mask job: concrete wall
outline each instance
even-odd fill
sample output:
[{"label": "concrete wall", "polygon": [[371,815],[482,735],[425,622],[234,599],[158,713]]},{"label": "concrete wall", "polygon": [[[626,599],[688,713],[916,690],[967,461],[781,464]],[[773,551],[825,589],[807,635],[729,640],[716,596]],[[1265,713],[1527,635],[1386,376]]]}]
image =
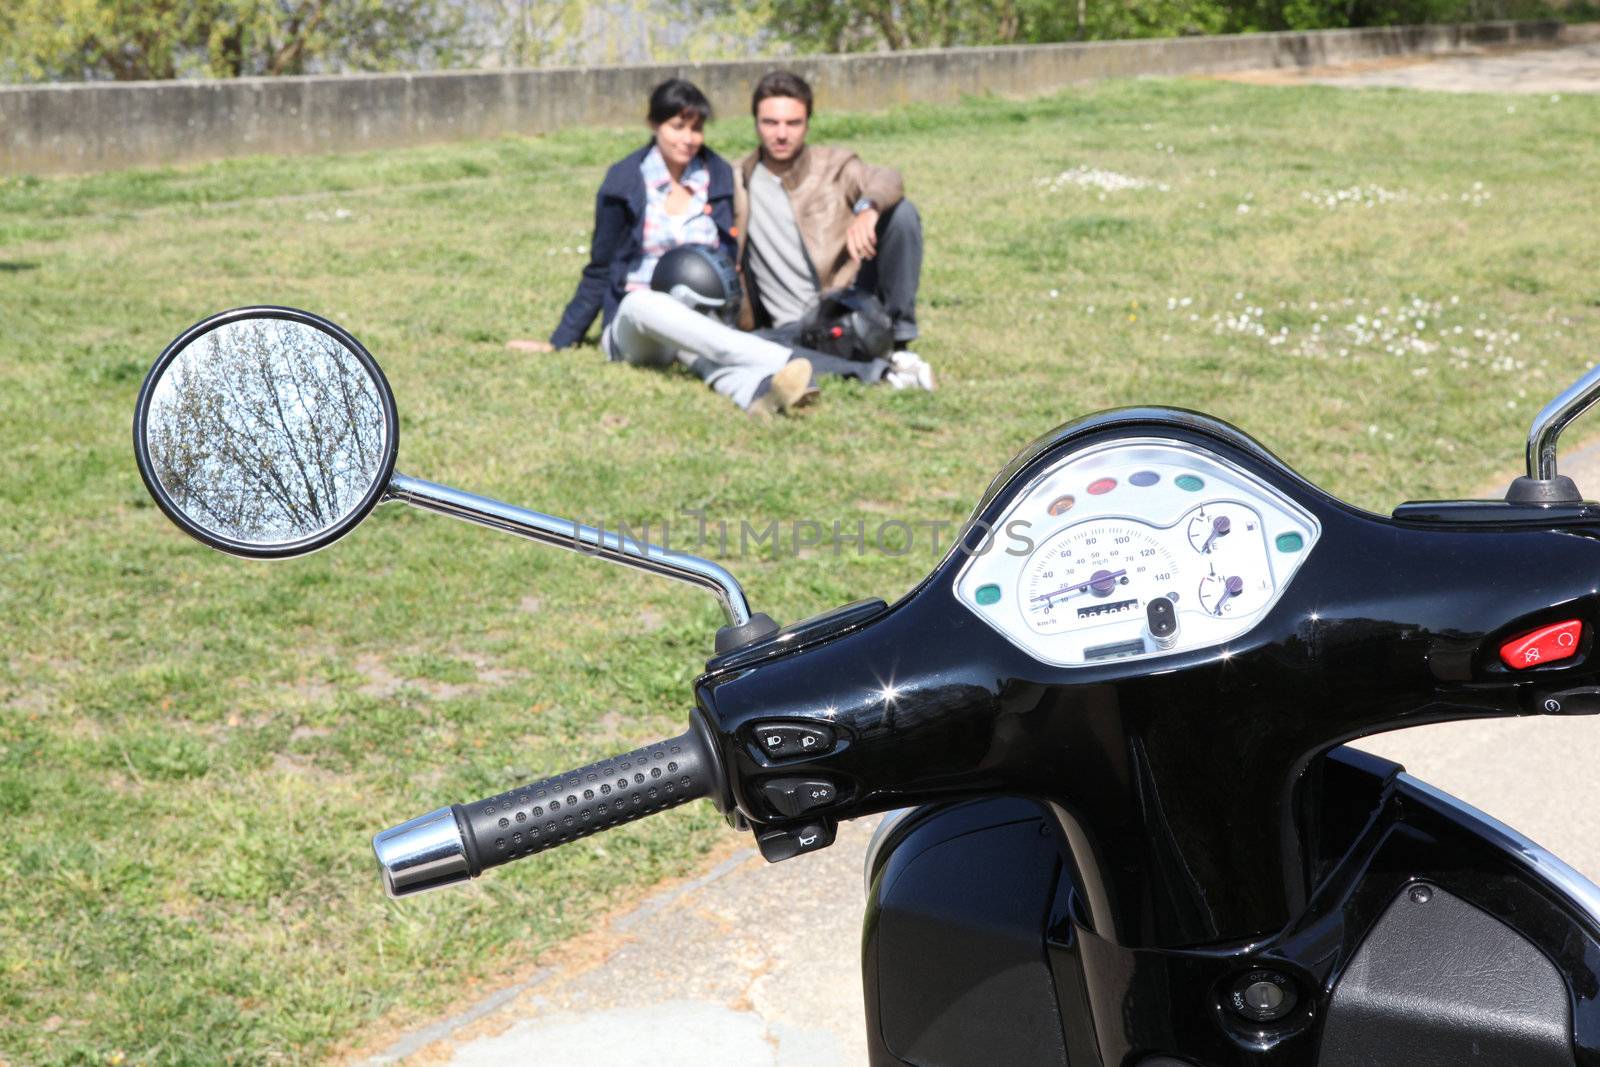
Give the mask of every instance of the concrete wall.
[{"label": "concrete wall", "polygon": [[[683,75],[697,82],[726,114],[742,114],[752,83],[775,63],[761,60],[679,65],[136,83],[98,83],[0,88],[0,174],[82,172],[213,159],[254,153],[311,153],[392,147],[507,134],[537,134],[577,125],[626,125],[640,122],[649,89],[668,76]],[[811,80],[823,108],[872,110],[912,101],[941,102],[966,94],[1035,95],[1094,78],[1173,75],[1333,63],[1387,56],[1439,53],[1486,45],[1555,44],[1564,32],[1559,22],[1501,22],[1451,26],[1405,27],[800,57],[780,61]]]}]

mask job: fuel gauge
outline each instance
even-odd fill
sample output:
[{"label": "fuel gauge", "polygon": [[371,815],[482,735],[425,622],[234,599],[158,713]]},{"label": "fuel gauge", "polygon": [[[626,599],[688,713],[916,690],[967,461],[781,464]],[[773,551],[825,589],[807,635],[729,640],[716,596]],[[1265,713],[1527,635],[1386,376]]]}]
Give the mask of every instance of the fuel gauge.
[{"label": "fuel gauge", "polygon": [[1256,532],[1259,522],[1253,510],[1240,504],[1228,502],[1214,502],[1203,505],[1190,514],[1186,523],[1187,539],[1194,550],[1203,555],[1214,555],[1229,547],[1232,541],[1258,539]]}]

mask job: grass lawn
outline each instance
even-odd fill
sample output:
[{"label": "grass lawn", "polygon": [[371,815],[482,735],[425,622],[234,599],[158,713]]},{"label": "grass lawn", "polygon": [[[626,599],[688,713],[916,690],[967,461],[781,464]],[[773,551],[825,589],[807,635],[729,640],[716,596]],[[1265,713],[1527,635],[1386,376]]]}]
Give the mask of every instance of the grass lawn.
[{"label": "grass lawn", "polygon": [[[1139,80],[1042,99],[821,117],[814,134],[902,168],[927,230],[920,351],[940,372],[940,392],[910,395],[832,385],[809,417],[759,427],[688,376],[607,365],[592,346],[537,358],[506,352],[505,339],[549,332],[583,265],[593,193],[606,164],[643,140],[641,130],[595,131],[333,158],[265,159],[61,180],[0,179],[0,1002],[0,1063],[304,1062],[338,1051],[389,1019],[424,1018],[460,995],[465,981],[506,973],[642,886],[685,868],[728,832],[705,803],[505,869],[460,890],[392,904],[382,897],[366,841],[390,823],[679,730],[720,613],[705,594],[399,507],[386,507],[336,549],[273,566],[228,559],[183,537],[152,507],[134,471],[128,429],[136,389],[151,360],[184,326],[215,310],[255,301],[305,306],[348,327],[384,364],[402,407],[400,471],[590,521],[660,524],[694,508],[732,524],[961,521],[993,472],[1032,437],[1083,412],[1138,402],[1197,407],[1236,422],[1320,484],[1366,507],[1472,491],[1518,465],[1530,415],[1600,354],[1600,260],[1593,178],[1600,169],[1600,97],[1497,97]],[[935,561],[925,538],[899,554],[773,549],[727,561],[756,605],[787,622],[866,594],[895,598]],[[738,115],[709,132],[730,157],[752,144]]]}]

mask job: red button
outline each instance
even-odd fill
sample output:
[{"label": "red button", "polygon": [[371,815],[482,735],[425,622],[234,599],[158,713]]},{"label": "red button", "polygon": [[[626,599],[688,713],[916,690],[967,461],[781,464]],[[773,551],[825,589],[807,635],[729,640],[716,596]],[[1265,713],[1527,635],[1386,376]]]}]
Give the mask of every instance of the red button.
[{"label": "red button", "polygon": [[1570,620],[1546,626],[1513,639],[1500,646],[1500,656],[1508,667],[1520,670],[1571,657],[1576,653],[1582,634],[1582,623],[1578,620]]}]

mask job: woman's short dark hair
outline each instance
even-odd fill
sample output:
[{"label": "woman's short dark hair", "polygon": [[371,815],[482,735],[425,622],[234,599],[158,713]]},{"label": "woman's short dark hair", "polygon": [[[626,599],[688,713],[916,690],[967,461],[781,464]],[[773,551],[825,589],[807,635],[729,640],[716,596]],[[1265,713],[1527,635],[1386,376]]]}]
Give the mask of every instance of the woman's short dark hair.
[{"label": "woman's short dark hair", "polygon": [[771,71],[761,78],[757,84],[753,93],[751,107],[752,115],[756,115],[760,103],[767,98],[780,97],[796,99],[804,104],[808,119],[811,115],[813,104],[813,93],[808,83],[798,75],[788,71]]},{"label": "woman's short dark hair", "polygon": [[650,124],[659,125],[681,115],[690,115],[703,122],[712,116],[712,107],[708,99],[699,88],[687,80],[674,78],[657,85],[650,93],[647,118]]}]

